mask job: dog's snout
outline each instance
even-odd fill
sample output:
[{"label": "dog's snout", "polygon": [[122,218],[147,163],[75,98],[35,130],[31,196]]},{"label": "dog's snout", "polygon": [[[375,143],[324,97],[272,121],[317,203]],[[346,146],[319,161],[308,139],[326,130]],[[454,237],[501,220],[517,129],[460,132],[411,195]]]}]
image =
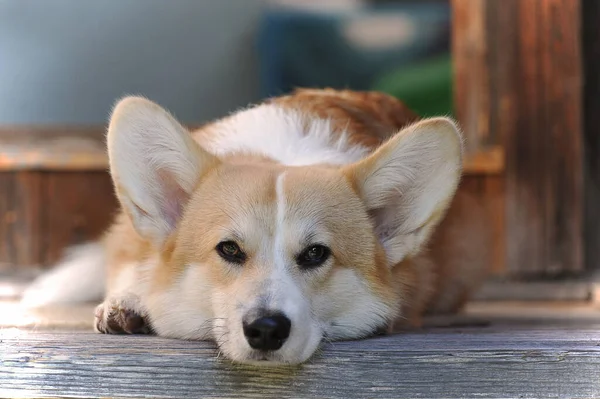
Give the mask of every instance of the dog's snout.
[{"label": "dog's snout", "polygon": [[244,334],[249,345],[254,349],[268,351],[272,351],[280,349],[289,336],[291,328],[291,322],[289,318],[280,313],[262,316],[249,323],[243,323]]}]

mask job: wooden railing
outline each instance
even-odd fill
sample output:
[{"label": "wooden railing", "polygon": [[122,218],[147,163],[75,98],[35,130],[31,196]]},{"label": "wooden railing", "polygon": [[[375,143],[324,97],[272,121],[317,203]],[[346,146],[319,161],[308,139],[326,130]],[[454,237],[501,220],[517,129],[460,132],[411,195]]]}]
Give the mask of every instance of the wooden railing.
[{"label": "wooden railing", "polygon": [[[61,126],[49,127],[45,126],[31,127],[0,127],[0,171],[33,170],[75,171],[94,170],[108,170],[108,161],[105,148],[105,128],[101,126]],[[467,156],[464,163],[465,173],[474,175],[499,174],[504,171],[504,150],[499,146],[493,146],[487,149],[478,151]]]}]

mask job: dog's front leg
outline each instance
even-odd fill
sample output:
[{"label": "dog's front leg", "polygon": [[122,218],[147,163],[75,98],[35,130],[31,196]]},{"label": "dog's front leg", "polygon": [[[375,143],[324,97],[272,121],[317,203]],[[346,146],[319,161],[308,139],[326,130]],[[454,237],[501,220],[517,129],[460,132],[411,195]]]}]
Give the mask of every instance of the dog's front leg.
[{"label": "dog's front leg", "polygon": [[152,329],[149,323],[148,317],[138,297],[134,294],[123,295],[107,297],[104,302],[97,306],[95,310],[95,315],[94,328],[97,332],[109,334],[147,334],[152,333]]},{"label": "dog's front leg", "polygon": [[147,334],[152,332],[147,311],[142,300],[144,287],[140,264],[136,262],[112,262],[108,269],[107,282],[107,292],[104,301],[96,307],[95,312],[94,328],[97,332],[109,334]]}]

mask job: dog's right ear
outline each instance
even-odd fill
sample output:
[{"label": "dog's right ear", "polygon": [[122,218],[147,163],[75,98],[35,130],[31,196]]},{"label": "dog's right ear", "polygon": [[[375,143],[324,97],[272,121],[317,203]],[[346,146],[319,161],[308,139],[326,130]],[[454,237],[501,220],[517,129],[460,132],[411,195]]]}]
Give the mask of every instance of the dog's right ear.
[{"label": "dog's right ear", "polygon": [[158,246],[162,245],[177,224],[185,206],[200,177],[204,172],[218,164],[217,158],[202,149],[193,139],[188,131],[165,110],[153,102],[141,97],[126,97],[117,103],[112,114],[108,130],[107,141],[110,169],[116,192],[120,202],[138,233]]},{"label": "dog's right ear", "polygon": [[390,266],[394,266],[408,256],[416,255],[427,241],[445,214],[458,186],[462,171],[462,136],[458,127],[453,121],[447,118],[429,118],[404,128],[367,157],[343,168],[359,192],[372,219],[374,230],[385,250]]}]

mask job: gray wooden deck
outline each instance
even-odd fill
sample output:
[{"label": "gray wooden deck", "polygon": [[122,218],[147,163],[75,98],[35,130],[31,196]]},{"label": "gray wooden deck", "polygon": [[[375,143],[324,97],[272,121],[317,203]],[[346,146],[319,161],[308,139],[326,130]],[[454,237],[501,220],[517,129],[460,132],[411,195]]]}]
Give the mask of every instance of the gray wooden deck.
[{"label": "gray wooden deck", "polygon": [[137,397],[184,398],[442,398],[476,397],[493,398],[587,398],[600,397],[600,326],[589,325],[580,327],[486,328],[442,329],[377,338],[362,341],[327,344],[318,356],[302,367],[269,369],[238,366],[217,357],[214,347],[209,343],[181,341],[142,336],[104,336],[86,332],[35,332],[12,329],[0,330],[0,397]]}]

